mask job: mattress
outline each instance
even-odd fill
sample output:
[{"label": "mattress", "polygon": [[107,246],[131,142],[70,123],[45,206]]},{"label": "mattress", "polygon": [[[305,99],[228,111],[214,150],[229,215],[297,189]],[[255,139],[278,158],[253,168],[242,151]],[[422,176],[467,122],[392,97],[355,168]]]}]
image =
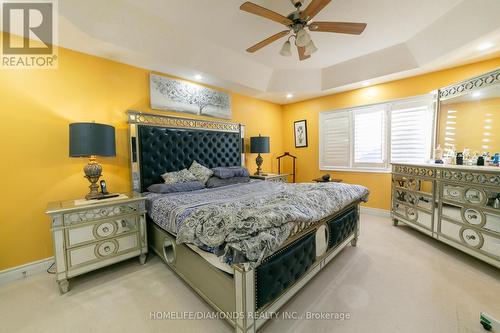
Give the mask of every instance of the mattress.
[{"label": "mattress", "polygon": [[367,200],[368,191],[364,186],[334,183],[312,184],[303,183],[299,184],[279,183],[259,181],[195,191],[160,195],[154,194],[147,194],[147,207],[148,213],[153,222],[163,229],[176,236],[176,242],[195,245],[205,251],[215,254],[225,264],[244,263],[254,267],[283,244],[297,225],[314,223],[341,210],[356,201]]},{"label": "mattress", "polygon": [[223,262],[214,254],[203,250],[196,246],[192,244],[186,244],[188,247],[199,255],[211,265],[229,274],[233,275],[234,273],[234,269],[228,264]]}]

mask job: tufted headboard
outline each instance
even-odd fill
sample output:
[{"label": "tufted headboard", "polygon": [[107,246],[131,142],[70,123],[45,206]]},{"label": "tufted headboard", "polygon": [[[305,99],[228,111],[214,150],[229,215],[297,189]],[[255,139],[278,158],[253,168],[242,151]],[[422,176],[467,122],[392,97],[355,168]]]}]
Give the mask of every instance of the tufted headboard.
[{"label": "tufted headboard", "polygon": [[210,168],[221,166],[242,166],[242,146],[243,126],[238,124],[218,122],[181,118],[129,111],[130,138],[131,150],[132,180],[133,190],[139,192],[145,192],[150,185],[163,182],[161,175],[166,172],[177,171],[189,167],[194,160]]}]

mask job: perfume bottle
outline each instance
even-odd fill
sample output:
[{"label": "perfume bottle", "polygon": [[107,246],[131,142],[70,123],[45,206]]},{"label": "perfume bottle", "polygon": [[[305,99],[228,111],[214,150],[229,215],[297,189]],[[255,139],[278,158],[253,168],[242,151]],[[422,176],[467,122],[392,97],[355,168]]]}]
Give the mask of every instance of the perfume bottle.
[{"label": "perfume bottle", "polygon": [[434,150],[435,162],[437,164],[443,164],[443,150],[440,145],[439,143],[438,145]]},{"label": "perfume bottle", "polygon": [[493,163],[495,166],[499,166],[499,162],[500,156],[499,158],[499,153],[495,153],[495,155],[493,157]]},{"label": "perfume bottle", "polygon": [[466,147],[465,147],[463,151],[463,159],[465,163],[463,164],[466,164],[471,158],[470,149]]},{"label": "perfume bottle", "polygon": [[499,209],[500,207],[500,200],[498,197],[494,200],[493,207]]}]

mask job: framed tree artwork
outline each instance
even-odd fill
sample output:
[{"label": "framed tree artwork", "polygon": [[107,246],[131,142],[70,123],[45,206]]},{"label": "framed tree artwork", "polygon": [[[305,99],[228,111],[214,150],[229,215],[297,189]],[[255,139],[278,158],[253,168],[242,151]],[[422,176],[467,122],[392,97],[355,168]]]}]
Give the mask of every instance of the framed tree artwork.
[{"label": "framed tree artwork", "polygon": [[170,78],[150,73],[150,94],[151,108],[158,110],[173,111],[213,117],[220,118],[230,119],[232,115],[231,108],[231,99],[229,94],[211,89],[194,83]]},{"label": "framed tree artwork", "polygon": [[294,123],[294,127],[295,147],[298,148],[306,147],[308,146],[307,137],[307,124],[306,120],[301,120],[299,121],[295,121]]}]

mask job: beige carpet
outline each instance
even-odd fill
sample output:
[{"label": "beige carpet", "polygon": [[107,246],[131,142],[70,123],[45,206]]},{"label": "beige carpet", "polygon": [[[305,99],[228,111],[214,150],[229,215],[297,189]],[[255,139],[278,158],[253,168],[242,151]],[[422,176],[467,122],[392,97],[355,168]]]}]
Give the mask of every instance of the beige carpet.
[{"label": "beige carpet", "polygon": [[[348,247],[282,309],[293,315],[300,315],[309,312],[342,312],[350,314],[350,320],[302,320],[282,319],[274,320],[265,326],[260,332],[420,332],[483,332],[478,319],[480,311],[487,311],[500,319],[500,271],[405,226],[393,227],[389,219],[363,215],[361,236],[357,248]],[[61,297],[53,276],[46,274],[37,275],[0,287],[0,332],[232,332],[231,327],[222,320],[150,320],[150,311],[211,311],[210,307],[200,299],[155,256],[151,256],[145,266],[140,266],[137,260],[132,260],[76,278],[71,281],[72,291]]]}]

